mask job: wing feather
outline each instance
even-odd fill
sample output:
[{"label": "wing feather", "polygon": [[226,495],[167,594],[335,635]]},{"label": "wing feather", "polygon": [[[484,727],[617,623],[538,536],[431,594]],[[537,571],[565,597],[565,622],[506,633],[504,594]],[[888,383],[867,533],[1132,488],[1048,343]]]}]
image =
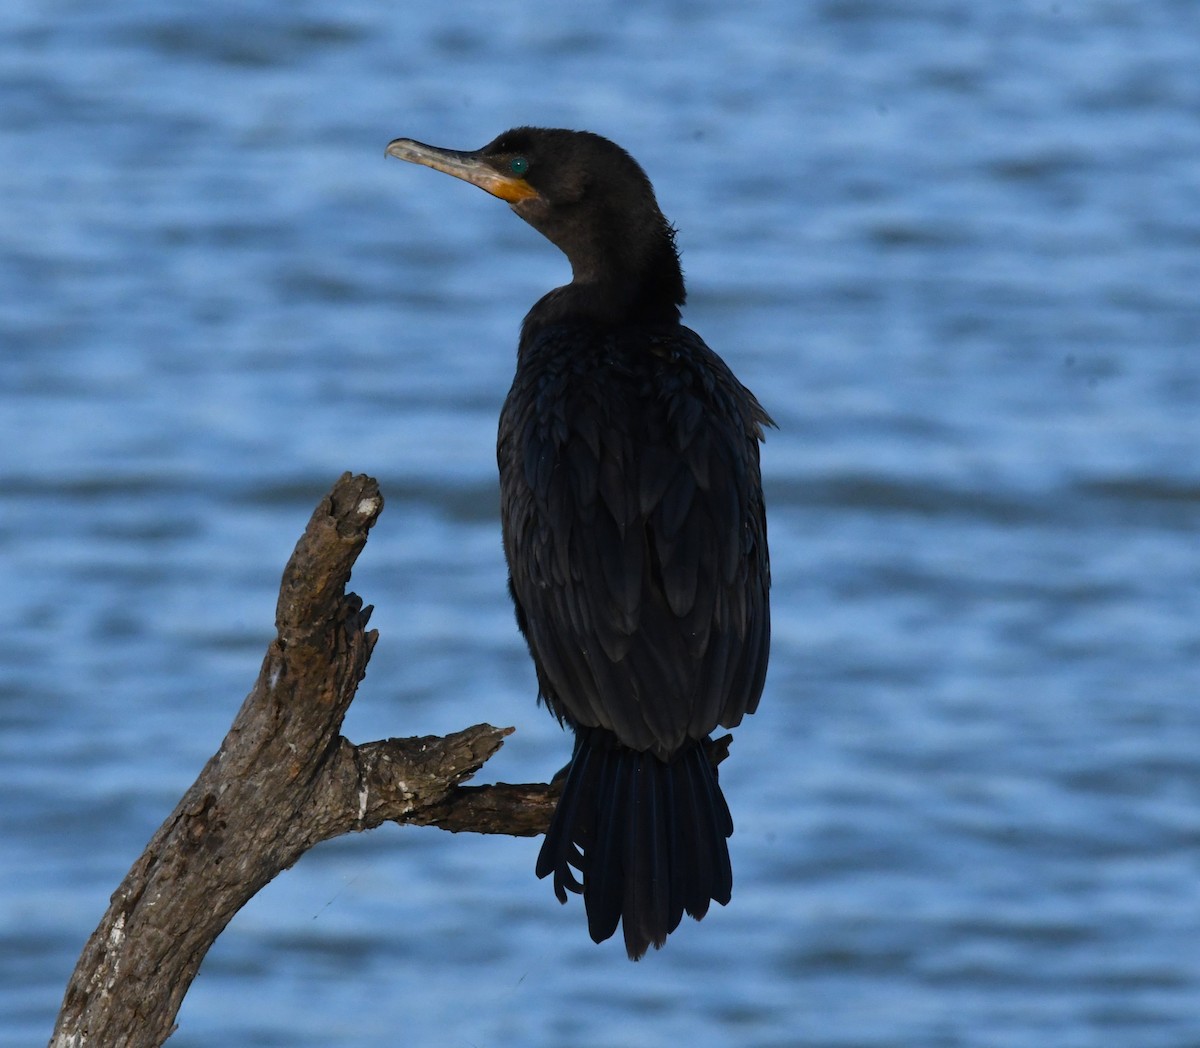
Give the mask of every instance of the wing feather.
[{"label": "wing feather", "polygon": [[753,711],[763,686],[769,643],[769,569],[757,445],[770,418],[721,361],[687,328],[671,335],[671,350],[612,335],[596,345],[594,332],[563,327],[538,334],[522,350],[521,366],[502,415],[499,445],[505,548],[522,626],[535,659],[542,694],[556,714],[574,724],[606,727],[629,747],[669,756],[688,738],[698,738]]}]

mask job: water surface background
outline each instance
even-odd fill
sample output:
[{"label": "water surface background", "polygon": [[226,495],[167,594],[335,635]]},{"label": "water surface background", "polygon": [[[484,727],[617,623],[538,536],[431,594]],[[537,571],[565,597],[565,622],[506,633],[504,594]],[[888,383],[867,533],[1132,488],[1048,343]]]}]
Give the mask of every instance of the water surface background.
[{"label": "water surface background", "polygon": [[382,157],[394,135],[471,148],[518,122],[586,127],[616,138],[644,163],[679,234],[691,295],[687,316],[779,420],[764,451],[775,583],[772,671],[760,713],[740,729],[722,778],[735,815],[735,900],[637,966],[588,940],[579,901],[562,909],[532,872],[537,843],[391,827],[319,846],[248,905],[213,949],[183,1007],[172,1046],[327,1046],[1014,1046],[1187,1048],[1200,1038],[1200,6],[1169,0],[862,0],[557,4],[7,2],[0,11],[0,1006],[0,1046],[43,1043],[78,953],[133,859],[214,750],[258,672],[282,567],[316,502],[346,468],[379,477],[388,505],[354,573],[382,637],[345,729],[352,740],[449,731],[483,720],[518,728],[482,779],[543,780],[564,762],[570,743],[541,709],[503,585],[493,441],[524,309],[568,274],[560,255],[498,202],[456,181]]}]

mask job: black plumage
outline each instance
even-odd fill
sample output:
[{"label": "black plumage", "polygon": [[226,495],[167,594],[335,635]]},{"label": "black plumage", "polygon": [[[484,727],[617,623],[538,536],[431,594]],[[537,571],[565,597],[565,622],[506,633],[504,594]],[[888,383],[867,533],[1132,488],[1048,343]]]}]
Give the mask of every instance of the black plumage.
[{"label": "black plumage", "polygon": [[630,958],[662,944],[686,911],[699,920],[712,902],[727,903],[732,883],[727,842],[733,822],[703,744],[715,727],[733,727],[759,703],[768,661],[770,576],[758,446],[771,419],[700,336],[679,323],[685,290],[672,228],[662,215],[646,174],[624,150],[594,133],[518,127],[474,153],[442,150],[401,138],[388,145],[389,154],[461,177],[508,201],[515,212],[564,251],[572,265],[572,282],[545,295],[523,320],[514,381],[500,417],[498,445],[503,535],[517,620],[534,660],[541,698],[577,736],[562,795],[537,862],[538,876],[552,875],[558,899],[582,891],[592,937],[599,943],[621,924]]}]

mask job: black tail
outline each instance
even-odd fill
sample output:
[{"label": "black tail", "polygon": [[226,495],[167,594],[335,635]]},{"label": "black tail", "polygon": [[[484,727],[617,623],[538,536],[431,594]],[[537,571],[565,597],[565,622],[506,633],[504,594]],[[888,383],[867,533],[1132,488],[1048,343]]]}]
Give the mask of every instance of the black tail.
[{"label": "black tail", "polygon": [[568,891],[583,893],[591,937],[598,943],[612,936],[621,921],[629,958],[639,960],[651,944],[658,949],[678,925],[684,911],[699,921],[707,912],[712,899],[724,906],[731,897],[732,875],[726,838],[734,831],[730,813],[703,744],[690,743],[668,761],[627,748],[606,730],[580,728],[564,788],[535,867],[539,878],[553,873],[556,896],[565,904]]}]

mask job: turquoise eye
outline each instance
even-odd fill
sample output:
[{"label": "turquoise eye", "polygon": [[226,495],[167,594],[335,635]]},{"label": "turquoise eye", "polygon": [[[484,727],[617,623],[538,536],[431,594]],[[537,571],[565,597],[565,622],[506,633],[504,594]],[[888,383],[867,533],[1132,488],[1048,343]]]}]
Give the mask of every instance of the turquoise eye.
[{"label": "turquoise eye", "polygon": [[528,160],[522,156],[517,156],[512,159],[509,164],[510,170],[515,176],[522,176],[527,172],[529,165]]}]

